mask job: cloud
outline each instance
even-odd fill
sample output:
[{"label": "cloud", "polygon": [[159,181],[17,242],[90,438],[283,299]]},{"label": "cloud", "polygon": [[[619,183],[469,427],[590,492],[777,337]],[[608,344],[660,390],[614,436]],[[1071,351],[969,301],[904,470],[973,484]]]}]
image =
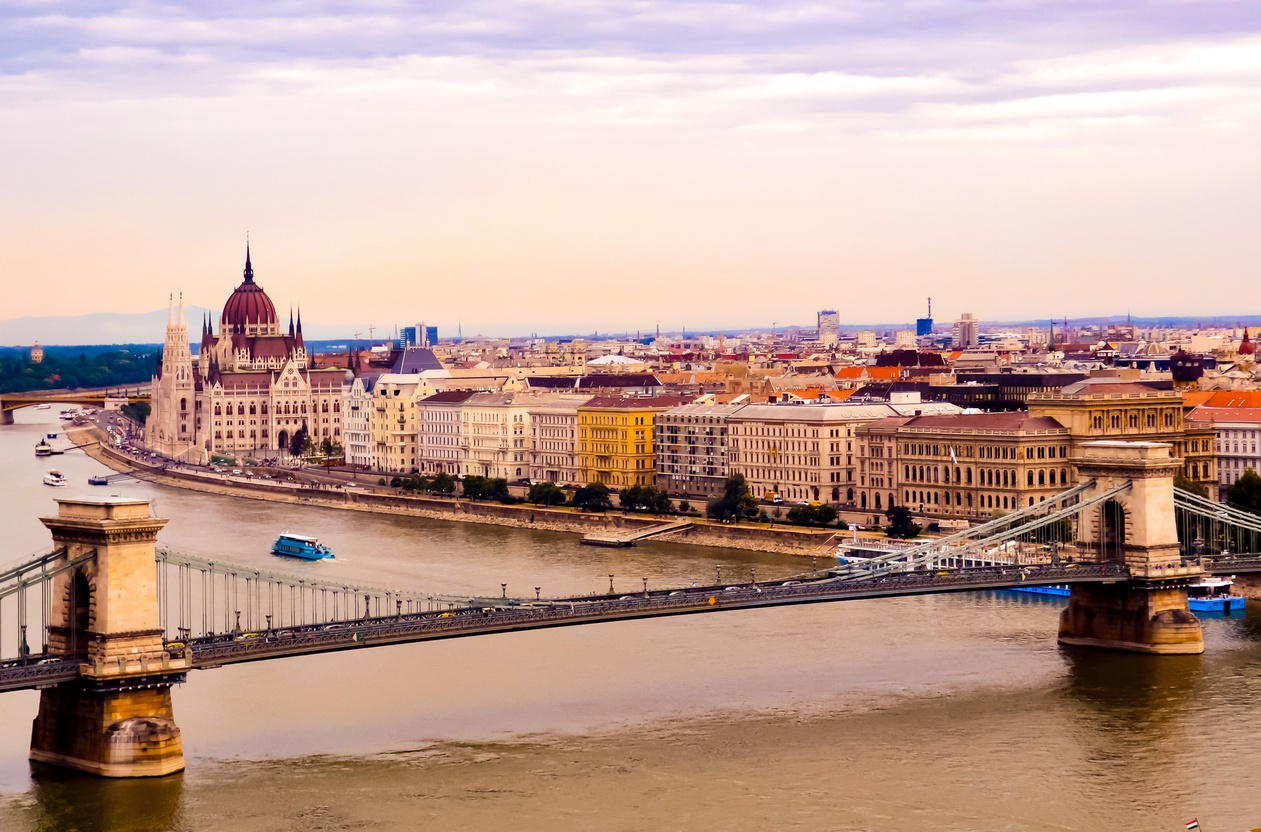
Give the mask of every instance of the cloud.
[{"label": "cloud", "polygon": [[1120,123],[1235,117],[1232,98],[1255,95],[1261,82],[1261,6],[1231,2],[910,2],[767,0],[748,2],[636,0],[632,2],[439,3],[18,3],[0,11],[0,107],[69,97],[101,100],[243,95],[350,96],[386,107],[417,107],[443,118],[484,118],[487,112],[546,121],[657,127],[824,129],[858,135],[932,136],[973,134],[982,139],[1028,134],[1029,125],[1072,123],[1087,131]]}]

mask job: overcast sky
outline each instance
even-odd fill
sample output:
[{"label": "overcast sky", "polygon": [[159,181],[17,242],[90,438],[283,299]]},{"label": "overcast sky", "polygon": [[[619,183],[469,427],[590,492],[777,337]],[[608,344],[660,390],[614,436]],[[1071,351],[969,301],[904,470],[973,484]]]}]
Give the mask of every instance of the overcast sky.
[{"label": "overcast sky", "polygon": [[258,279],[282,310],[300,303],[305,321],[367,326],[423,320],[470,334],[735,326],[811,321],[817,308],[836,307],[845,322],[911,320],[931,294],[939,321],[969,310],[980,318],[1255,313],[1261,213],[1261,3],[1038,0],[878,2],[483,2],[133,3],[0,0],[0,316],[150,311],[181,289],[190,303],[219,308],[239,280],[247,229]]}]

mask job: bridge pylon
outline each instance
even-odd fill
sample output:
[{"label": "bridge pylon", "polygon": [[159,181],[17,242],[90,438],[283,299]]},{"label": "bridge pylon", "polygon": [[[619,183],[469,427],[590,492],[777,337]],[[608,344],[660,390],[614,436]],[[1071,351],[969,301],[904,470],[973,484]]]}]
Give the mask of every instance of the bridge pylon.
[{"label": "bridge pylon", "polygon": [[49,566],[79,563],[54,577],[48,644],[49,654],[80,658],[80,678],[42,690],[38,714],[32,726],[31,760],[108,777],[160,776],[184,770],[181,734],[174,722],[170,686],[184,677],[191,664],[183,654],[173,656],[166,651],[161,628],[155,566],[156,536],[168,521],[152,516],[149,500],[86,497],[58,500],[58,516],[41,518],[59,548],[64,550],[64,559]]},{"label": "bridge pylon", "polygon": [[1078,551],[1100,563],[1125,563],[1132,579],[1112,585],[1074,586],[1068,607],[1060,614],[1059,637],[1060,643],[1157,654],[1198,654],[1204,651],[1201,623],[1188,609],[1186,585],[1204,574],[1200,564],[1183,560],[1175,521],[1173,481],[1183,461],[1173,456],[1171,444],[1106,440],[1084,443],[1075,462],[1082,481],[1095,480],[1094,491],[1082,495],[1083,502],[1093,493],[1107,492],[1129,483],[1129,487],[1099,505],[1084,510],[1077,527]]}]

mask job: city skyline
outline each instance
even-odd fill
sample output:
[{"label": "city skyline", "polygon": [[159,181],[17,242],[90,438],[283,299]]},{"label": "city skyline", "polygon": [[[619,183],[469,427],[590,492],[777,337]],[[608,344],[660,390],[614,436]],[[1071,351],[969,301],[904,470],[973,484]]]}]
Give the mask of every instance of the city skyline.
[{"label": "city skyline", "polygon": [[440,5],[257,11],[247,6],[110,8],[55,16],[31,5],[5,11],[0,98],[11,128],[0,138],[7,192],[0,271],[27,279],[6,306],[11,315],[151,310],[173,290],[210,307],[238,271],[246,229],[253,231],[258,279],[278,296],[299,298],[310,320],[370,320],[383,303],[439,321],[476,320],[488,332],[529,320],[531,328],[620,330],[645,319],[670,328],[744,327],[835,306],[846,321],[908,318],[932,294],[944,318],[968,310],[982,320],[1024,318],[1052,292],[1075,302],[1069,317],[1128,309],[1138,315],[1215,314],[1250,287],[1259,252],[1251,226],[1258,161],[1261,11],[1227,2],[1194,5],[1005,3],[963,8],[948,4],[822,6],[789,2],[744,5],[609,4],[597,7]]}]

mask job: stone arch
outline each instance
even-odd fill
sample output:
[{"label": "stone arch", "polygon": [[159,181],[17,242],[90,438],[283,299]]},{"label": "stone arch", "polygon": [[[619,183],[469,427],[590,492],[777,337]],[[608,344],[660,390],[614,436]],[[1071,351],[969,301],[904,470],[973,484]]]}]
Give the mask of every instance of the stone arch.
[{"label": "stone arch", "polygon": [[289,447],[289,434],[287,430],[283,429],[278,432],[277,439],[277,447],[281,450],[287,450]]},{"label": "stone arch", "polygon": [[1100,560],[1104,562],[1117,563],[1125,563],[1126,509],[1119,500],[1109,499],[1103,503],[1100,512]]}]

